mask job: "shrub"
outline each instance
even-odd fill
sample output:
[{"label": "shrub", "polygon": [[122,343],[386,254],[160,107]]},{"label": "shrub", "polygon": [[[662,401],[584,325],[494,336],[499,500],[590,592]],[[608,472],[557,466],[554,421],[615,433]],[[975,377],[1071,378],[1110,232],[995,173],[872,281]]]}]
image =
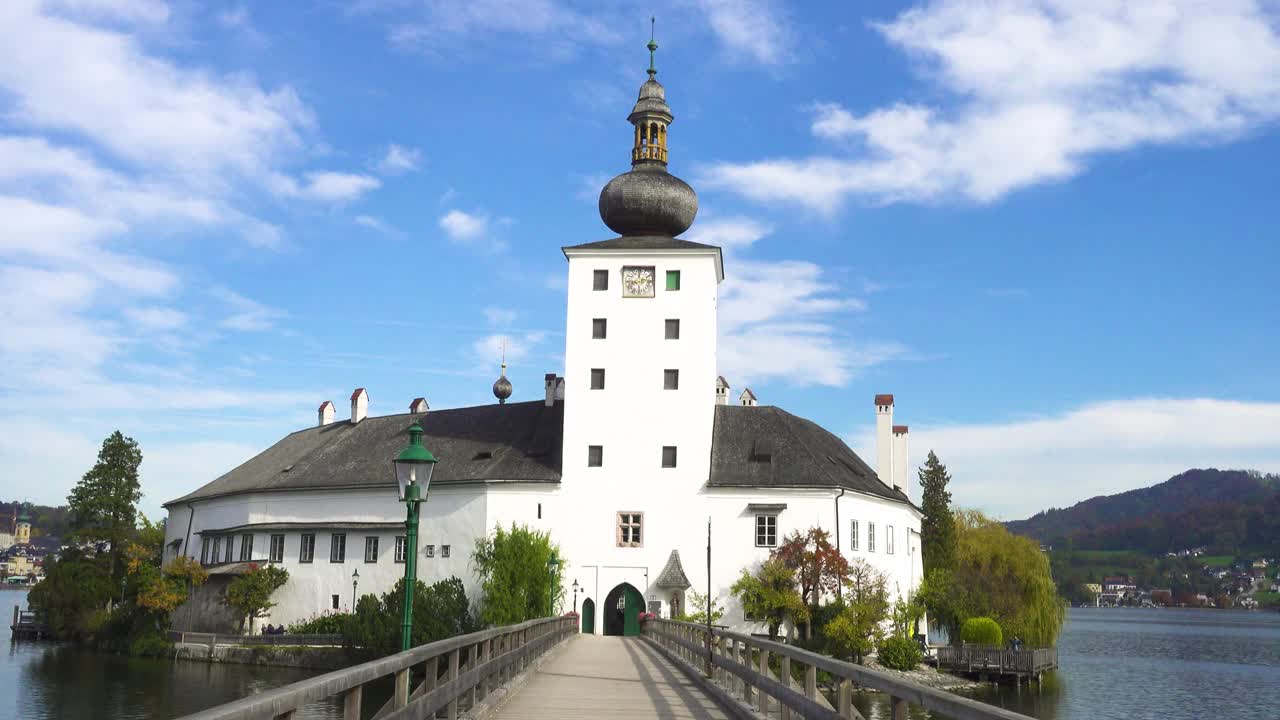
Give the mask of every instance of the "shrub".
[{"label": "shrub", "polygon": [[994,619],[983,617],[977,617],[966,620],[962,626],[960,635],[963,642],[969,643],[999,646],[1003,644],[1003,639],[1001,627]]},{"label": "shrub", "polygon": [[129,654],[138,657],[162,657],[170,655],[174,647],[163,635],[155,634],[144,634],[134,639],[129,646]]},{"label": "shrub", "polygon": [[288,634],[342,634],[345,623],[353,614],[336,612],[326,612],[292,624],[288,626]]},{"label": "shrub", "polygon": [[880,664],[888,668],[905,671],[914,669],[921,660],[921,652],[919,646],[914,641],[895,636],[885,639],[878,648],[878,657]]}]

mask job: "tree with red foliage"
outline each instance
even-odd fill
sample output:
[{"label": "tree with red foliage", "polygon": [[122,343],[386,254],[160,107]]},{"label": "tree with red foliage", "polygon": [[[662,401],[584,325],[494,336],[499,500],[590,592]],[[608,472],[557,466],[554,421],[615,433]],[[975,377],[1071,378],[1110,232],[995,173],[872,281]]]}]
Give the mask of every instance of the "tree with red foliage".
[{"label": "tree with red foliage", "polygon": [[[850,574],[849,563],[830,542],[830,533],[815,526],[802,535],[799,531],[793,531],[772,554],[795,573],[795,579],[799,586],[802,601],[810,608],[810,618],[817,613],[822,595],[837,593]],[[811,620],[807,618],[805,637],[812,637]]]}]

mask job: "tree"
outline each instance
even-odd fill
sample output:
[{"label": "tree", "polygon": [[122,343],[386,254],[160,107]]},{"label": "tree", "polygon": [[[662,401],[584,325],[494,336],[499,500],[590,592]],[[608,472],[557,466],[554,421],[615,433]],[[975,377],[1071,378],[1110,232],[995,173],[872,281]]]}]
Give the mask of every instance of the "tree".
[{"label": "tree", "polygon": [[778,558],[770,558],[753,574],[744,568],[741,576],[731,587],[730,594],[739,599],[748,617],[764,620],[767,624],[770,639],[777,639],[779,627],[788,620],[797,623],[808,619],[808,609],[795,587],[795,572],[789,568]]},{"label": "tree", "polygon": [[[691,614],[684,614],[678,619],[685,621],[704,625],[708,623],[707,614],[708,596],[695,591],[690,593],[690,600],[689,607],[695,611]],[[724,616],[724,608],[717,602],[713,600],[710,602],[711,608],[711,616],[710,623],[715,624]]]},{"label": "tree", "polygon": [[806,637],[812,636],[812,631],[807,618],[817,613],[823,593],[836,594],[849,573],[849,563],[830,542],[830,533],[815,526],[802,535],[794,530],[772,554],[794,572],[802,600],[810,609],[806,617]]},{"label": "tree", "polygon": [[849,658],[860,665],[873,648],[878,646],[884,634],[883,625],[889,609],[887,577],[864,560],[860,558],[851,563],[845,583],[844,605],[840,612],[824,629],[829,645],[829,651],[836,657]]},{"label": "tree", "polygon": [[[360,597],[353,614],[344,619],[341,630],[347,652],[357,659],[371,659],[398,652],[400,648],[404,580],[400,579],[392,590],[382,595],[381,599],[371,594]],[[428,586],[421,581],[416,581],[411,644],[416,646],[472,632],[474,627],[462,581],[455,576]]]},{"label": "tree", "polygon": [[248,571],[231,581],[226,590],[223,602],[242,618],[241,625],[242,632],[247,619],[248,631],[252,635],[254,620],[264,615],[266,611],[276,605],[269,598],[288,581],[289,573],[281,567],[270,565],[260,566],[255,563],[250,565]]},{"label": "tree", "polygon": [[136,442],[117,430],[104,440],[95,464],[74,487],[67,499],[73,538],[95,545],[99,553],[110,552],[111,579],[117,583],[123,574],[123,558],[126,542],[134,532],[137,515],[137,504],[141,497],[138,469],[142,461],[142,454]]},{"label": "tree", "polygon": [[951,495],[947,488],[950,478],[946,468],[931,449],[924,466],[917,471],[922,490],[921,509],[923,513],[921,524],[921,538],[924,570],[926,575],[935,568],[949,569],[953,563],[956,538],[955,523],[950,505]]},{"label": "tree", "polygon": [[79,548],[71,547],[62,551],[59,557],[47,560],[45,566],[45,579],[30,590],[28,598],[30,606],[41,613],[47,626],[56,638],[65,640],[86,638],[104,621],[107,613],[105,606],[119,586],[112,581],[109,560],[89,555]]},{"label": "tree", "polygon": [[[491,535],[477,539],[472,556],[472,566],[481,581],[480,619],[487,627],[514,624],[555,614],[554,603],[562,598],[561,568],[563,561],[558,546],[551,541],[549,533],[532,530],[526,526],[513,524],[508,531],[497,525]],[[554,566],[548,562],[554,558],[558,561]]]}]

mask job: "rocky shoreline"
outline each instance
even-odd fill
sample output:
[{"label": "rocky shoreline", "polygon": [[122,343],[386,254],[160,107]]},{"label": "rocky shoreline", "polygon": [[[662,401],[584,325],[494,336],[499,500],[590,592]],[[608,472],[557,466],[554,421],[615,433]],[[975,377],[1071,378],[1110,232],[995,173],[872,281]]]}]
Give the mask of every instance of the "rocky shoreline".
[{"label": "rocky shoreline", "polygon": [[938,690],[951,691],[969,690],[981,687],[982,683],[968,678],[940,671],[928,665],[919,665],[915,670],[904,671],[887,668],[870,659],[867,663],[868,667],[904,680],[915,682]]}]

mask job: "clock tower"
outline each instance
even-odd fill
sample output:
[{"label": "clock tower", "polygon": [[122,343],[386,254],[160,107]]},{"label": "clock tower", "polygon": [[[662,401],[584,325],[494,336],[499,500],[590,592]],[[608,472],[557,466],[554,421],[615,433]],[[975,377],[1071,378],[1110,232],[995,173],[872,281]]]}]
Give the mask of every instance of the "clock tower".
[{"label": "clock tower", "polygon": [[628,120],[633,126],[630,170],[610,180],[600,193],[599,208],[603,223],[619,235],[615,238],[562,248],[568,263],[562,504],[572,525],[556,531],[575,534],[574,548],[603,548],[600,558],[574,558],[574,562],[660,567],[690,525],[670,498],[700,493],[708,480],[716,391],[717,302],[723,267],[720,248],[678,238],[691,226],[697,211],[697,195],[688,184],[668,172],[667,130],[674,119],[652,61],[656,43],[650,42],[651,63]]}]

